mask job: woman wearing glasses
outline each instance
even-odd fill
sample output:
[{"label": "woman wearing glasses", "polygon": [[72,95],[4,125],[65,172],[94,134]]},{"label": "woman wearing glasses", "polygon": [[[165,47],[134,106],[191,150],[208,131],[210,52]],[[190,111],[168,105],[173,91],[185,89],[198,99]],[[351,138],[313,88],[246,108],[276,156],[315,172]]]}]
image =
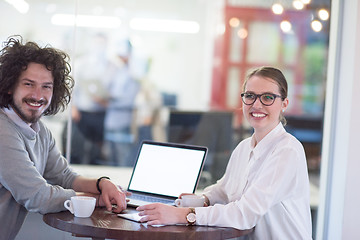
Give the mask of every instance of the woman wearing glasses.
[{"label": "woman wearing glasses", "polygon": [[270,67],[262,67],[251,72],[245,81],[242,95],[244,117],[254,129],[253,135],[239,143],[233,152],[230,159],[224,176],[215,184],[206,188],[204,192],[207,207],[187,208],[177,208],[160,204],[152,204],[139,207],[140,215],[144,216],[141,221],[146,221],[150,224],[166,224],[183,223],[214,226],[229,227],[240,229],[255,229],[249,236],[252,239],[312,239],[311,220],[309,198],[309,182],[305,154],[301,143],[291,135],[286,132],[283,126],[285,122],[283,114],[289,103],[287,96],[288,89],[286,79],[280,70]]}]

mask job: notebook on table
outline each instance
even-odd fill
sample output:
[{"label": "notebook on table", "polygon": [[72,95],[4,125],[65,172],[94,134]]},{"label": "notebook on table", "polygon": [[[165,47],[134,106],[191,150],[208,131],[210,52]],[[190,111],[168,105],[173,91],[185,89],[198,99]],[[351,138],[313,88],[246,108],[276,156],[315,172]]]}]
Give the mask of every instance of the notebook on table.
[{"label": "notebook on table", "polygon": [[133,194],[127,198],[129,199],[128,206],[135,207],[155,202],[159,202],[172,205],[174,204],[174,200],[182,193],[194,193],[198,184],[206,156],[207,152],[207,148],[202,146],[198,146],[170,143],[165,143],[149,141],[143,141],[139,149],[136,161],[127,190]]}]

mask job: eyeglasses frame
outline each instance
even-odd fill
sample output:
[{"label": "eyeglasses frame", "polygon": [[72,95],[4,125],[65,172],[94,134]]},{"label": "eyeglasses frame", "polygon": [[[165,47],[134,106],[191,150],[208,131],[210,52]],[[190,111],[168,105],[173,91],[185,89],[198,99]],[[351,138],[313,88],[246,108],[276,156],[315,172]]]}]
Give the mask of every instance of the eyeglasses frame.
[{"label": "eyeglasses frame", "polygon": [[[272,93],[266,93],[258,94],[246,92],[242,93],[241,92],[241,96],[242,102],[246,105],[253,105],[259,97],[260,102],[264,105],[266,106],[270,106],[273,105],[276,99],[277,98],[281,98],[283,101],[285,98],[279,95]],[[274,101],[270,104],[264,104],[261,99],[261,95],[262,96],[265,95],[270,95],[274,97]],[[245,103],[243,98],[245,94],[251,94],[255,95],[255,97],[254,101],[250,104]]]}]

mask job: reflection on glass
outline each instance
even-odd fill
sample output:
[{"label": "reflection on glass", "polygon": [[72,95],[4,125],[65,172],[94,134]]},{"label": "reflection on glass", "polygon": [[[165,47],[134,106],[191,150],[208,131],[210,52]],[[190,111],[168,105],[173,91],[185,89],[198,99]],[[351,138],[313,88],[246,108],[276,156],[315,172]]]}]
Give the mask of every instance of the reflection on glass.
[{"label": "reflection on glass", "polygon": [[102,16],[82,15],[60,14],[54,14],[51,19],[52,24],[56,25],[65,26],[73,26],[82,27],[103,28],[117,28],[121,25],[121,21],[118,17],[106,16]]},{"label": "reflection on glass", "polygon": [[240,20],[239,19],[234,17],[235,18],[231,18],[229,21],[229,25],[233,28],[235,28],[239,26],[240,24]]},{"label": "reflection on glass", "polygon": [[304,3],[302,1],[298,0],[294,0],[293,3],[293,7],[298,10],[300,10],[304,8]]},{"label": "reflection on glass", "polygon": [[204,187],[222,177],[224,172],[232,150],[236,143],[234,138],[233,121],[234,113],[231,111],[187,111],[171,110],[169,114],[168,133],[168,141],[177,143],[181,143],[204,146],[208,146],[208,154],[205,163],[204,169],[205,173],[200,181],[200,187]]},{"label": "reflection on glass", "polygon": [[247,38],[248,34],[248,32],[246,28],[242,28],[238,30],[237,34],[240,39],[244,39]]},{"label": "reflection on glass", "polygon": [[228,70],[227,88],[227,96],[226,101],[227,99],[227,105],[231,108],[235,108],[238,106],[239,102],[238,102],[240,98],[239,98],[241,90],[240,73],[238,68],[234,67],[233,67]]},{"label": "reflection on glass", "polygon": [[158,19],[144,18],[135,18],[130,21],[130,27],[135,30],[153,31],[158,32],[170,32],[185,33],[189,33],[194,34],[199,32],[200,28],[199,24],[197,22],[191,21],[169,20]]},{"label": "reflection on glass", "polygon": [[285,33],[290,33],[292,29],[292,25],[289,21],[285,20],[281,22],[280,25],[281,30]]},{"label": "reflection on glass", "polygon": [[[285,113],[292,133],[304,144],[310,172],[319,173],[322,126],[329,30],[328,16],[330,8],[330,0],[322,1],[327,12],[321,11],[321,22],[314,26],[317,33],[312,30],[310,16],[320,7],[313,1],[302,2],[308,5],[302,10],[293,10],[292,1],[281,1],[283,8],[282,15],[275,15],[271,8],[275,1],[251,0],[232,0],[224,1],[232,8],[230,13],[217,0],[197,1],[190,0],[174,1],[161,0],[103,1],[72,0],[52,1],[29,1],[29,11],[23,14],[7,1],[0,1],[1,41],[14,34],[20,34],[27,40],[33,40],[42,45],[48,44],[66,51],[70,56],[77,89],[73,93],[73,108],[51,117],[44,117],[43,121],[51,130],[58,146],[65,154],[70,153],[70,162],[126,166],[132,166],[139,142],[144,139],[181,142],[208,146],[209,152],[201,182],[205,186],[219,179],[223,173],[231,152],[236,144],[251,133],[246,131],[246,123],[232,120],[234,114],[228,109],[239,108],[241,85],[246,71],[260,65],[273,65],[281,68],[289,83],[289,99],[291,103]],[[196,23],[192,34],[148,31],[132,28],[129,23],[134,19],[168,19]],[[94,100],[101,113],[99,118],[89,113],[83,120],[93,121],[94,130],[83,130],[88,124],[80,124],[68,116],[76,107],[88,113],[94,110],[89,107]],[[51,19],[59,14],[70,16],[89,16],[96,19],[96,24],[89,21],[75,25],[73,19],[66,27],[64,19],[60,20],[61,25],[53,24]],[[287,15],[292,28],[287,34],[280,30],[280,23]],[[96,35],[104,37],[104,41],[95,47],[92,41]],[[111,17],[111,26],[107,23],[95,26],[106,16]],[[126,59],[126,46],[127,42],[131,43],[131,58]],[[100,131],[95,142],[85,136]],[[84,91],[94,99],[85,98],[79,91]],[[80,63],[86,61],[95,61],[88,65]],[[102,57],[93,57],[104,50]],[[255,11],[250,17],[248,11]],[[223,19],[232,19],[230,23]],[[81,101],[87,103],[79,106]]]},{"label": "reflection on glass", "polygon": [[316,32],[320,32],[321,31],[323,27],[321,22],[320,21],[315,19],[315,20],[312,21],[311,24],[312,29]]},{"label": "reflection on glass", "polygon": [[296,86],[295,83],[295,75],[294,71],[289,68],[283,71],[283,73],[287,80],[288,84],[288,94],[289,102],[292,104],[289,104],[287,109],[286,111],[291,113],[292,112],[296,112],[296,109],[298,109],[298,107],[296,107],[299,102],[299,99],[296,98],[299,96],[299,88],[301,91],[301,86]]},{"label": "reflection on glass", "polygon": [[[228,13],[217,0],[207,1],[170,1],[158,0],[154,2],[143,0],[126,1],[121,4],[117,1],[108,1],[97,3],[84,0],[65,0],[61,1],[29,1],[29,11],[24,15],[6,1],[0,1],[0,20],[5,23],[0,30],[0,37],[2,41],[12,34],[20,33],[27,39],[54,46],[68,52],[70,56],[77,89],[73,93],[73,107],[79,107],[78,102],[83,100],[82,90],[93,96],[102,108],[102,119],[95,123],[95,129],[100,130],[100,143],[93,143],[85,137],[75,122],[67,128],[69,109],[64,113],[43,119],[51,130],[60,148],[65,153],[73,145],[70,157],[71,162],[131,166],[131,158],[136,154],[138,142],[145,138],[161,141],[169,141],[168,129],[171,110],[184,111],[213,112],[212,106],[225,111],[229,109],[239,107],[241,86],[246,70],[261,65],[274,65],[282,68],[289,82],[289,98],[292,103],[286,114],[298,117],[302,116],[322,118],[326,77],[328,22],[322,21],[323,27],[320,32],[312,31],[309,16],[320,7],[310,4],[306,6],[306,10],[295,11],[290,2],[283,4],[283,15],[275,15],[271,8],[274,1],[254,1],[232,0],[227,2],[235,12]],[[191,34],[168,32],[145,31],[132,28],[130,24],[133,19],[151,19],[174,20],[196,23],[196,30]],[[50,20],[59,14],[70,16],[89,16],[99,19],[110,16],[117,25],[96,25],[87,21],[88,25],[71,23],[67,26],[53,24]],[[79,59],[94,60],[94,55],[100,52],[102,46],[105,53],[102,58],[103,62],[83,67]],[[121,48],[124,39],[131,43],[132,48],[130,61],[121,58]],[[290,15],[289,22],[293,26],[288,34],[282,32],[279,24],[285,14]],[[103,35],[106,41],[96,47],[92,43],[92,39],[98,34]],[[243,126],[241,121],[235,123],[239,125],[230,126],[231,131],[238,133]],[[99,147],[97,159],[92,162],[89,158],[97,155],[86,151],[95,149]],[[251,9],[265,14],[246,15]],[[290,17],[293,15],[305,20],[300,23]],[[67,136],[72,136],[72,143],[66,147]],[[212,91],[218,93],[214,101],[211,95]],[[238,134],[237,141],[242,139],[245,135]],[[224,38],[214,44],[214,38]],[[324,1],[328,5],[323,8],[329,10],[329,1]],[[226,165],[227,161],[224,157],[221,163]],[[100,86],[95,78],[102,79]],[[217,72],[213,71],[212,66],[217,66]],[[82,105],[82,110],[91,112]],[[202,130],[198,134],[209,134]],[[96,131],[86,130],[86,134]],[[77,160],[86,156],[87,160]],[[84,145],[75,145],[77,141]],[[87,105],[91,102],[87,97]]]},{"label": "reflection on glass", "polygon": [[327,9],[321,9],[318,11],[318,15],[321,20],[326,21],[329,19],[329,13]]},{"label": "reflection on glass", "polygon": [[247,34],[243,32],[246,31],[243,27],[243,23],[236,18],[233,19],[237,19],[236,24],[233,23],[233,25],[231,28],[231,36],[229,52],[230,60],[233,62],[238,62],[242,60],[243,53],[242,48],[243,50],[243,39],[245,38],[245,34]]},{"label": "reflection on glass", "polygon": [[258,63],[271,65],[275,65],[277,64],[280,48],[280,37],[278,25],[276,23],[268,22],[262,22],[254,21],[249,25],[248,50],[247,61],[250,63]]},{"label": "reflection on glass", "polygon": [[4,0],[10,4],[17,10],[21,13],[24,14],[28,12],[29,10],[29,5],[26,1],[22,0]]},{"label": "reflection on glass", "polygon": [[275,14],[280,15],[282,14],[284,10],[283,6],[279,3],[276,3],[272,5],[272,10],[274,13]]},{"label": "reflection on glass", "polygon": [[297,56],[299,49],[299,41],[295,33],[292,34],[284,34],[283,38],[283,42],[282,46],[283,50],[283,55],[284,61],[287,65],[291,65],[296,63],[298,55]]},{"label": "reflection on glass", "polygon": [[327,57],[327,51],[323,44],[324,43],[315,42],[314,43],[306,46],[304,57],[305,77],[306,81],[303,85],[304,91],[303,89],[304,97],[302,100],[304,108],[304,110],[314,116],[321,116],[324,106],[325,85],[326,73],[326,68],[322,67],[326,65]]}]

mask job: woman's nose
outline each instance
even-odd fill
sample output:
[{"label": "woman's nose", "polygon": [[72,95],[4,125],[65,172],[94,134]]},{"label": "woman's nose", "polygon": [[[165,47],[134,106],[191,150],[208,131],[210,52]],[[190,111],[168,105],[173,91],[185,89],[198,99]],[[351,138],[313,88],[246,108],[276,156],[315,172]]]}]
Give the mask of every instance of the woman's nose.
[{"label": "woman's nose", "polygon": [[253,106],[257,108],[262,107],[263,104],[261,103],[260,98],[261,97],[257,97],[254,103],[253,102]]}]

